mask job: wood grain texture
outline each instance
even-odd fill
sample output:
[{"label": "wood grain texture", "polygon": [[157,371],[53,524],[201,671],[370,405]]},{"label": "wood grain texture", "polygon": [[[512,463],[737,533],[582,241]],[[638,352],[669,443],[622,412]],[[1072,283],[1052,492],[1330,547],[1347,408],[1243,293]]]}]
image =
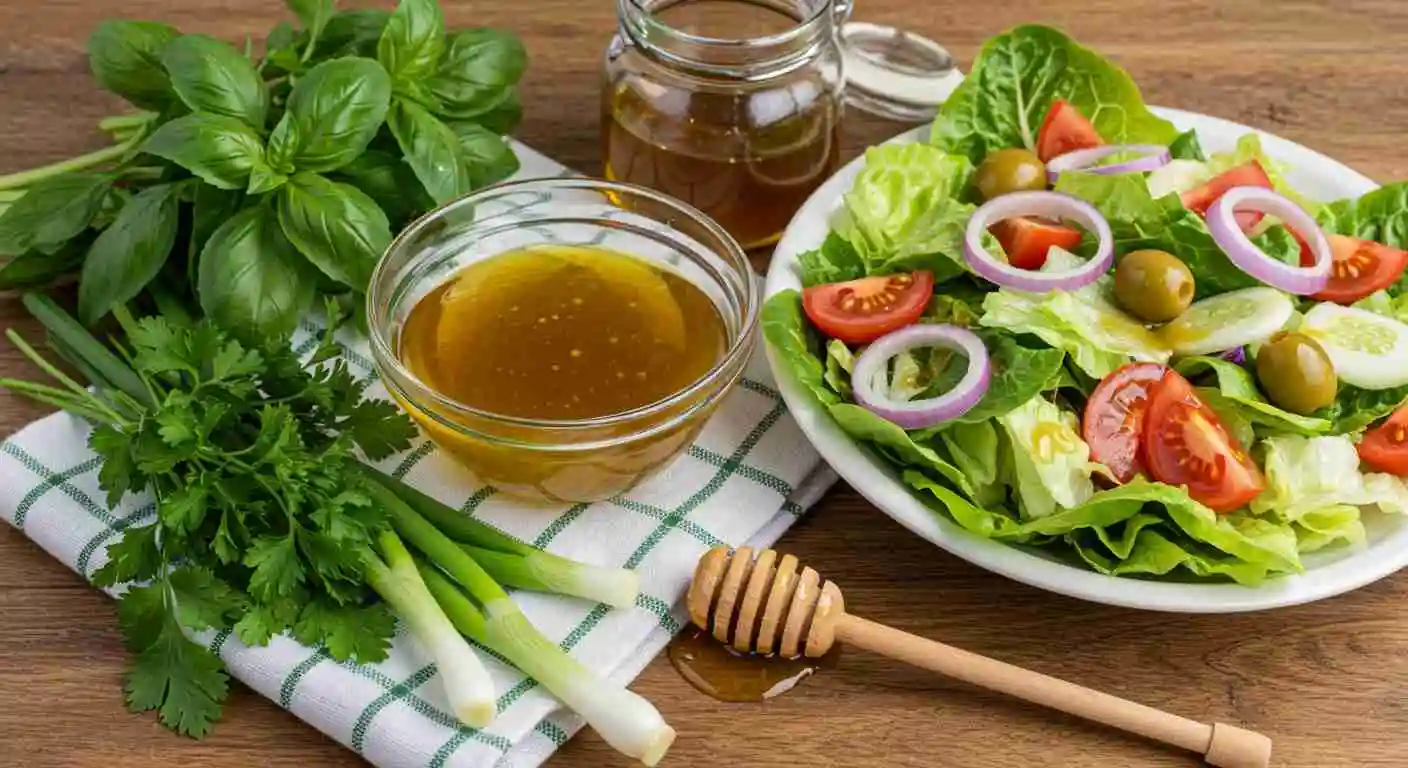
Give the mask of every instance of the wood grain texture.
[{"label": "wood grain texture", "polygon": [[[851,610],[862,616],[1194,718],[1244,724],[1276,739],[1275,765],[1296,768],[1408,765],[1407,576],[1393,577],[1336,600],[1259,615],[1207,617],[1156,614],[1096,606],[1045,593],[980,571],[908,534],[849,489],[837,488],[778,545],[842,584]],[[1408,85],[1408,4],[1399,0],[1010,0],[1004,2],[861,0],[856,19],[904,25],[940,40],[967,63],[983,38],[1018,22],[1045,20],[1120,60],[1152,101],[1256,124],[1329,154],[1380,180],[1408,177]],[[838,668],[764,706],[721,704],[694,692],[660,658],[633,686],[657,704],[680,734],[668,765],[1050,767],[1176,768],[1197,765],[1193,758],[860,653],[844,654]],[[179,738],[122,709],[119,679],[125,661],[109,602],[18,533],[0,525],[0,763],[33,768],[240,768],[271,765],[355,766],[359,758],[238,685],[219,728],[203,743]],[[92,122],[119,106],[91,83],[82,49],[88,31],[102,17],[151,18],[231,39],[260,38],[284,13],[275,0],[6,0],[0,14],[0,172],[79,153],[98,145]],[[523,91],[529,114],[518,136],[581,171],[598,172],[597,90],[600,55],[616,21],[609,0],[442,0],[450,23],[503,25],[523,35],[533,60]],[[549,762],[555,766],[625,766],[595,735],[583,733]],[[853,113],[847,118],[848,154],[903,128]],[[12,433],[43,410],[0,393],[0,435]],[[16,352],[0,345],[0,375],[34,375]],[[14,300],[0,298],[0,326],[31,327]]]}]

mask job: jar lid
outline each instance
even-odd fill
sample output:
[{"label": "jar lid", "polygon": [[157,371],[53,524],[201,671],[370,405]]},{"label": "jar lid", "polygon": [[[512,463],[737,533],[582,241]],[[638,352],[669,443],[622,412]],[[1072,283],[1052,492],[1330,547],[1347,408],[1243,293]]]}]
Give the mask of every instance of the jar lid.
[{"label": "jar lid", "polygon": [[952,55],[941,45],[920,35],[889,26],[850,21],[841,27],[840,40],[846,84],[845,92],[847,102],[865,111],[892,119],[911,121],[931,121],[936,110],[962,81],[964,77]]}]

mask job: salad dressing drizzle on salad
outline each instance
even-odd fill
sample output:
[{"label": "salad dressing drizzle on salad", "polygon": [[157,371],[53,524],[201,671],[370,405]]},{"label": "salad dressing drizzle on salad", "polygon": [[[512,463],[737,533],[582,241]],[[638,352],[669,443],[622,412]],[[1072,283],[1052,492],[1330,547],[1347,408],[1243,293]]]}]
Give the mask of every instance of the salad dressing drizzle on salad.
[{"label": "salad dressing drizzle on salad", "polygon": [[[804,290],[779,292],[764,307],[764,328],[776,357],[851,437],[875,448],[920,498],[973,534],[1011,543],[1041,546],[1105,574],[1180,579],[1229,579],[1248,585],[1303,569],[1301,554],[1365,541],[1364,515],[1408,512],[1408,331],[1408,229],[1408,184],[1389,185],[1358,198],[1322,204],[1300,195],[1254,133],[1207,155],[1194,131],[1183,132],[1148,110],[1127,73],[1054,29],[1024,25],[987,42],[967,80],[940,109],[929,141],[870,148],[825,242],[797,258]],[[945,358],[960,333],[974,335],[964,354],[983,363],[977,386]],[[894,381],[874,375],[877,348],[889,355]],[[859,293],[885,298],[864,303],[844,300]]]}]

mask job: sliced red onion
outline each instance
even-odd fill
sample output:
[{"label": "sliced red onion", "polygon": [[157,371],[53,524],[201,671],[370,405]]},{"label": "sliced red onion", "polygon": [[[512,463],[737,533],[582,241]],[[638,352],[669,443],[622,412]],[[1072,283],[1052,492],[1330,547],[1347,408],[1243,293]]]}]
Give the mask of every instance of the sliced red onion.
[{"label": "sliced red onion", "polygon": [[[1080,171],[1101,175],[1111,175],[1134,172],[1153,171],[1169,163],[1172,155],[1167,147],[1156,145],[1105,145],[1064,153],[1047,163],[1048,180],[1054,184],[1063,172]],[[1139,157],[1127,161],[1106,165],[1095,165],[1099,160],[1112,155],[1126,152],[1139,153]]]},{"label": "sliced red onion", "polygon": [[[871,343],[855,360],[852,376],[852,387],[857,402],[871,412],[905,429],[922,429],[956,419],[974,407],[982,398],[988,387],[991,374],[989,356],[983,343],[974,333],[962,327],[945,324],[918,324],[894,331]],[[968,357],[968,368],[961,380],[949,391],[937,397],[919,400],[897,400],[889,396],[889,362],[898,355],[914,348],[942,347],[962,352]]]},{"label": "sliced red onion", "polygon": [[[1025,191],[998,196],[979,207],[970,218],[965,232],[964,253],[965,262],[978,275],[996,284],[1030,292],[1045,292],[1053,290],[1074,290],[1092,283],[1108,271],[1113,262],[1113,238],[1108,222],[1093,206],[1073,196],[1049,191]],[[1098,244],[1095,255],[1084,264],[1074,269],[1057,272],[1036,271],[1017,268],[991,254],[983,245],[982,240],[989,227],[1002,220],[1026,216],[1034,216],[1055,219],[1072,219],[1097,237]]]},{"label": "sliced red onion", "polygon": [[[1217,244],[1240,269],[1266,284],[1292,294],[1307,295],[1321,291],[1329,280],[1333,256],[1327,238],[1314,219],[1291,200],[1263,187],[1243,186],[1230,189],[1221,195],[1207,210],[1206,221],[1211,235]],[[1275,216],[1306,242],[1315,258],[1314,265],[1304,267],[1287,264],[1268,255],[1252,242],[1237,221],[1236,213],[1250,211]]]},{"label": "sliced red onion", "polygon": [[1246,366],[1246,358],[1245,347],[1239,346],[1225,351],[1217,356],[1222,359],[1233,363],[1240,366]]}]

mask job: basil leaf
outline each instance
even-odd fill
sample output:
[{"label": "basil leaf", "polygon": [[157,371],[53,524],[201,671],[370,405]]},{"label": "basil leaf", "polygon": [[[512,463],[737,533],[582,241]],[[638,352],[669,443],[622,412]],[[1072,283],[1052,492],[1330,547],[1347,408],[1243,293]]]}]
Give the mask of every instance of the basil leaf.
[{"label": "basil leaf", "polygon": [[226,116],[240,120],[257,131],[263,131],[268,107],[268,93],[264,83],[249,60],[225,42],[203,35],[184,35],[168,43],[162,53],[162,62],[170,76],[173,88],[184,103],[194,111]]},{"label": "basil leaf", "polygon": [[286,5],[299,19],[304,28],[309,34],[315,46],[333,13],[334,0],[285,0]]},{"label": "basil leaf", "polygon": [[397,98],[387,115],[387,123],[400,147],[406,160],[425,189],[436,201],[442,203],[468,193],[473,189],[472,179],[461,152],[458,136],[446,125],[420,105]]},{"label": "basil leaf", "polygon": [[390,80],[385,70],[373,60],[357,58],[345,58],[325,62],[316,66],[300,79],[289,95],[286,111],[270,137],[268,158],[273,169],[286,174],[299,170],[322,172],[335,170],[360,155],[375,136],[386,116],[391,92]]},{"label": "basil leaf", "polygon": [[82,266],[91,237],[81,236],[70,241],[53,254],[31,251],[12,258],[0,267],[0,290],[11,290],[46,286],[58,278],[75,271]]},{"label": "basil leaf", "polygon": [[315,281],[302,258],[281,232],[273,211],[263,205],[244,209],[220,226],[212,235],[201,252],[198,279],[200,305],[203,312],[221,326],[248,340],[285,336],[291,332],[313,298]]},{"label": "basil leaf", "polygon": [[941,106],[931,142],[948,152],[965,155],[976,165],[992,150],[1011,147],[1035,148],[1039,128],[1054,99],[1066,100],[1091,120],[1100,136],[1108,143],[1169,144],[1178,135],[1174,126],[1148,111],[1133,80],[1120,68],[1056,30],[1044,26],[1023,25],[986,42],[965,81]]},{"label": "basil leaf", "polygon": [[0,215],[0,254],[18,255],[34,249],[51,253],[86,229],[100,210],[112,187],[112,179],[104,175],[89,173],[72,173],[50,178],[34,185]]},{"label": "basil leaf", "polygon": [[370,9],[335,12],[328,21],[315,49],[315,57],[332,58],[350,55],[354,56],[375,57],[377,47],[391,14],[382,10]]},{"label": "basil leaf", "polygon": [[125,205],[111,226],[102,232],[90,248],[82,270],[78,293],[78,314],[83,323],[90,325],[105,315],[114,307],[132,299],[158,274],[166,262],[176,239],[178,218],[177,185],[163,184],[145,189]]},{"label": "basil leaf", "polygon": [[502,98],[485,111],[468,116],[481,125],[501,135],[508,135],[516,128],[523,118],[523,107],[516,89],[508,88]]},{"label": "basil leaf", "polygon": [[392,224],[398,227],[435,206],[434,200],[430,198],[410,167],[397,156],[378,150],[369,150],[338,170],[338,178],[351,184],[372,198],[386,214]]},{"label": "basil leaf", "polygon": [[506,179],[518,171],[520,162],[510,145],[499,135],[475,123],[457,122],[447,124],[458,138],[462,159],[467,166],[473,187],[478,188]]},{"label": "basil leaf", "polygon": [[278,220],[285,235],[310,262],[330,278],[364,292],[376,262],[391,242],[391,232],[386,215],[373,199],[353,186],[328,180],[320,175],[305,172],[294,175],[277,196]]},{"label": "basil leaf", "polygon": [[[242,207],[245,197],[240,192],[224,190],[205,184],[200,184],[195,187],[191,218],[191,233],[187,248],[187,274],[193,282],[197,274],[197,257],[214,231],[238,212]],[[197,287],[192,283],[192,291]]]},{"label": "basil leaf", "polygon": [[210,184],[223,189],[244,189],[253,168],[263,163],[263,143],[253,129],[238,119],[222,115],[193,114],[177,118],[162,125],[143,145],[143,151],[170,161],[186,169]]},{"label": "basil leaf", "polygon": [[266,164],[261,164],[252,169],[248,186],[246,190],[248,194],[253,195],[268,193],[282,187],[288,180],[288,175],[275,171]]},{"label": "basil leaf", "polygon": [[165,24],[135,21],[104,21],[94,31],[88,41],[89,64],[94,76],[103,87],[121,96],[136,106],[148,109],[160,110],[172,100],[173,94],[170,82],[161,62],[161,53],[164,46],[180,34],[177,30]]},{"label": "basil leaf", "polygon": [[377,58],[395,82],[410,82],[429,75],[434,72],[445,48],[443,17],[438,3],[433,0],[401,0],[387,23],[377,46]]},{"label": "basil leaf", "polygon": [[428,80],[427,87],[441,102],[462,110],[467,106],[477,104],[491,104],[501,97],[504,88],[518,82],[527,66],[527,54],[520,40],[511,34],[488,28],[476,28],[463,31],[453,37],[435,75]]}]

